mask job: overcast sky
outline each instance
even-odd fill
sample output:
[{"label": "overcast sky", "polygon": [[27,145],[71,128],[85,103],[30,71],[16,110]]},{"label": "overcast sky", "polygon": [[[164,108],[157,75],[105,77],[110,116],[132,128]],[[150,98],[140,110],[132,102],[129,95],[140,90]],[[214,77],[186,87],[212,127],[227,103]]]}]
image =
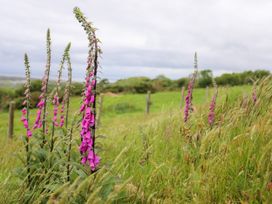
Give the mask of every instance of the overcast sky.
[{"label": "overcast sky", "polygon": [[99,30],[96,34],[102,42],[101,46],[103,51],[100,77],[109,79],[113,81],[122,78],[130,76],[145,76],[154,77],[162,73],[171,78],[176,78],[187,76],[192,72],[194,51],[198,52],[200,69],[210,68],[217,75],[223,72],[236,72],[249,69],[267,69],[272,70],[272,1],[268,0],[164,0],[82,0],[78,1],[72,0],[0,0],[0,75],[24,76],[23,53],[28,52],[33,76],[40,77],[43,72],[46,57],[45,52],[45,37],[47,28],[51,28],[53,62],[52,67],[52,77],[56,76],[56,72],[63,50],[68,42],[72,42],[71,54],[74,77],[78,80],[83,79],[88,48],[85,33],[74,17],[72,10],[77,5]]}]

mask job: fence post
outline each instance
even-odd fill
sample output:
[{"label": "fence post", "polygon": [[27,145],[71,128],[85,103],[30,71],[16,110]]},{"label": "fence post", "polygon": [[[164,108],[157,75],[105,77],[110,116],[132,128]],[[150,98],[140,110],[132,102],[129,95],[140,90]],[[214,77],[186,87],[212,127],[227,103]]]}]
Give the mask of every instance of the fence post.
[{"label": "fence post", "polygon": [[96,126],[99,127],[100,125],[101,116],[102,112],[103,104],[103,96],[104,95],[100,94],[98,104],[99,102],[99,106],[97,118],[97,121],[96,124],[97,122]]},{"label": "fence post", "polygon": [[183,86],[182,85],[181,94],[181,99],[180,108],[181,110],[183,106],[184,96],[185,87]]},{"label": "fence post", "polygon": [[8,131],[8,138],[12,139],[13,138],[14,128],[14,118],[15,102],[13,101],[12,100],[9,104],[9,116]]},{"label": "fence post", "polygon": [[149,114],[150,110],[151,100],[151,92],[149,91],[147,92],[146,101],[146,114]]}]

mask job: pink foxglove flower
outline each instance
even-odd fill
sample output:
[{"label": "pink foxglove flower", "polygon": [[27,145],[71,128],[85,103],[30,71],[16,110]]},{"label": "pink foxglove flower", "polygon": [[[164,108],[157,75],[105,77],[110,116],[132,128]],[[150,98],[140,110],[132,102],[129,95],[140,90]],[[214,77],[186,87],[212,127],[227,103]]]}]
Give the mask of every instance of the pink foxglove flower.
[{"label": "pink foxglove flower", "polygon": [[42,124],[41,117],[42,112],[44,108],[45,102],[43,98],[43,93],[39,96],[40,100],[39,103],[37,105],[38,110],[37,111],[35,123],[33,128],[35,129],[37,128],[41,128]]},{"label": "pink foxglove flower", "polygon": [[217,94],[215,94],[212,99],[209,109],[208,121],[210,125],[213,125],[215,117],[215,110],[216,102]]},{"label": "pink foxglove flower", "polygon": [[94,171],[99,163],[100,159],[95,153],[95,134],[96,126],[95,128],[96,94],[96,82],[98,63],[98,56],[100,52],[100,49],[98,45],[98,40],[95,34],[95,30],[82,13],[79,8],[75,7],[74,10],[75,15],[77,19],[82,25],[88,36],[89,44],[89,53],[87,61],[87,66],[86,70],[87,72],[85,80],[85,87],[82,105],[81,104],[80,111],[83,115],[83,118],[81,126],[81,135],[82,143],[80,146],[80,151],[82,155],[82,163],[89,165],[92,171]]},{"label": "pink foxglove flower", "polygon": [[33,129],[41,128],[42,124],[41,117],[42,111],[44,107],[44,103],[42,99],[37,106],[38,110],[37,111],[36,118]]},{"label": "pink foxglove flower", "polygon": [[42,92],[40,96],[39,97],[40,100],[37,105],[38,110],[37,111],[36,118],[33,129],[41,128],[42,126],[42,120],[41,116],[45,106],[45,96],[47,84],[46,85],[47,77],[44,77],[42,82],[42,86],[41,90]]},{"label": "pink foxglove flower", "polygon": [[28,109],[24,108],[22,110],[22,115],[21,120],[23,123],[24,127],[27,131],[27,136],[30,137],[32,136],[32,133],[29,127],[29,124],[27,118],[27,110]]},{"label": "pink foxglove flower", "polygon": [[93,92],[92,91],[96,83],[95,79],[93,79],[90,84],[90,79],[92,75],[93,77],[93,72],[91,72],[89,76],[86,77],[86,89],[84,95],[84,100],[82,105],[80,109],[80,111],[84,113],[84,116],[81,125],[81,134],[82,142],[80,146],[80,151],[83,156],[81,161],[82,165],[88,163],[89,164],[92,171],[94,171],[99,163],[100,159],[95,153],[93,148],[94,140],[92,133],[92,128],[94,128],[95,124],[95,113],[94,115],[91,105],[96,102],[95,101],[95,96]]},{"label": "pink foxglove flower", "polygon": [[187,95],[185,99],[184,117],[184,123],[185,121],[186,123],[189,118],[189,113],[193,111],[192,102],[193,90],[196,78],[197,78],[198,67],[197,62],[197,53],[195,53],[194,60],[194,72],[188,84],[188,90]]},{"label": "pink foxglove flower", "polygon": [[64,123],[64,114],[65,104],[63,100],[61,110],[60,123],[60,127],[63,127]]},{"label": "pink foxglove flower", "polygon": [[185,103],[184,116],[184,120],[186,123],[189,117],[189,113],[192,109],[192,93],[193,85],[193,81],[191,80],[188,85],[188,91],[187,95],[185,99]]}]

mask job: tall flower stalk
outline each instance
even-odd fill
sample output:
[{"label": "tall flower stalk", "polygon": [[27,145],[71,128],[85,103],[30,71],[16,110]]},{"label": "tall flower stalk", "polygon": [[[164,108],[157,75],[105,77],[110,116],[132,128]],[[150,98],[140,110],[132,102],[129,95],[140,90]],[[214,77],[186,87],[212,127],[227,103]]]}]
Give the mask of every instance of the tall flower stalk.
[{"label": "tall flower stalk", "polygon": [[101,159],[95,154],[95,133],[96,128],[95,124],[96,114],[96,91],[98,60],[98,54],[100,53],[100,49],[98,47],[98,40],[95,34],[95,30],[90,22],[88,22],[86,18],[78,7],[74,8],[74,13],[77,19],[82,25],[88,37],[89,43],[89,50],[87,62],[85,84],[85,89],[83,97],[83,102],[80,111],[83,115],[81,126],[81,138],[82,142],[80,146],[80,152],[82,156],[81,164],[88,164],[90,167],[92,172],[95,171]]},{"label": "tall flower stalk", "polygon": [[32,136],[32,132],[29,126],[29,116],[30,100],[31,96],[30,89],[31,84],[30,79],[30,67],[28,57],[26,53],[24,57],[25,71],[26,81],[24,86],[25,88],[25,93],[24,91],[25,97],[25,101],[24,99],[23,105],[25,106],[22,110],[22,114],[21,121],[22,121],[27,132],[26,135],[27,135],[27,139]]},{"label": "tall flower stalk", "polygon": [[[47,51],[47,59],[46,66],[44,74],[42,81],[41,95],[39,97],[40,100],[37,106],[38,110],[37,109],[36,121],[35,119],[34,129],[41,128],[42,126],[43,138],[43,144],[45,144],[46,124],[46,117],[47,111],[46,113],[47,103],[47,95],[49,78],[51,63],[51,42],[50,31],[48,28],[47,33],[47,41],[46,45]],[[43,116],[42,114],[43,112]]]},{"label": "tall flower stalk", "polygon": [[28,184],[30,184],[30,169],[29,165],[30,160],[29,149],[29,139],[32,135],[32,133],[29,126],[29,117],[30,101],[31,95],[30,88],[31,84],[30,77],[30,69],[29,60],[27,55],[26,53],[24,57],[25,71],[26,81],[24,87],[25,85],[25,90],[24,95],[25,93],[25,99],[23,103],[24,107],[25,106],[22,110],[22,116],[21,121],[23,122],[24,126],[26,129],[26,142],[25,146],[26,152],[26,159],[28,178]]},{"label": "tall flower stalk", "polygon": [[[71,46],[71,43],[69,43],[66,50],[65,49],[65,54],[67,62],[68,75],[68,79],[66,83],[63,100],[62,102],[61,115],[60,126],[62,127],[64,124],[65,122],[65,127],[67,130],[68,124],[69,115],[70,97],[71,93],[72,77],[72,67],[71,62],[70,55],[69,51]],[[66,112],[65,117],[64,119],[65,104],[66,106]]]},{"label": "tall flower stalk", "polygon": [[197,54],[195,51],[194,60],[194,72],[188,84],[188,89],[187,94],[185,100],[184,118],[184,122],[186,122],[188,121],[190,112],[194,111],[193,110],[192,103],[192,98],[193,90],[197,76],[198,70],[198,63],[197,58]]},{"label": "tall flower stalk", "polygon": [[[65,50],[64,55],[67,62],[68,75],[68,79],[65,86],[64,94],[62,102],[61,111],[60,122],[59,126],[62,127],[65,123],[65,127],[67,130],[68,126],[69,114],[70,98],[72,82],[72,68],[70,56],[69,50],[70,52],[71,43],[69,43]],[[71,157],[72,139],[74,127],[76,123],[76,116],[74,116],[71,126],[68,132],[68,138],[67,163],[66,167],[67,171],[66,170],[67,176],[67,180],[69,183],[70,179],[70,174],[71,170],[70,165]],[[66,109],[66,115],[65,112],[65,107]]]},{"label": "tall flower stalk", "polygon": [[61,86],[61,82],[62,74],[64,68],[64,64],[67,59],[67,55],[69,55],[69,52],[71,44],[69,43],[65,49],[62,58],[58,72],[58,77],[56,82],[55,93],[52,101],[53,103],[54,108],[53,109],[52,130],[51,139],[51,152],[53,149],[54,145],[54,141],[55,127],[59,127],[58,126],[62,127],[63,126],[64,114],[63,116],[65,102],[64,101],[64,96],[63,98],[60,117],[60,122],[58,122],[58,118],[59,106],[60,105],[59,100],[59,95]]}]

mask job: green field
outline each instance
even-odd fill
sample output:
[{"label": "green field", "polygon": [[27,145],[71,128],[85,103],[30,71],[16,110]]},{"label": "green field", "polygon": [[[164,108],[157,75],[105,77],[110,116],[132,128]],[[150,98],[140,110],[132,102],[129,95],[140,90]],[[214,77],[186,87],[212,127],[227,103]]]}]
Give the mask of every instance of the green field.
[{"label": "green field", "polygon": [[[209,103],[213,93],[213,89],[209,89],[208,96],[205,89],[195,89],[193,96],[193,102],[195,109],[191,119],[196,123],[190,123],[190,128],[186,126],[180,131],[183,114],[180,109],[181,97],[180,92],[164,92],[152,94],[151,98],[152,102],[150,115],[145,115],[145,94],[104,95],[101,125],[99,132],[107,137],[100,141],[104,149],[101,153],[102,161],[101,166],[114,165],[113,161],[122,152],[119,170],[115,173],[122,176],[123,181],[130,178],[128,185],[128,195],[141,202],[151,201],[171,203],[192,201],[198,203],[207,195],[207,201],[218,202],[236,201],[244,193],[237,190],[247,188],[250,192],[244,191],[245,195],[251,196],[254,190],[250,188],[247,179],[248,173],[254,167],[248,167],[240,171],[241,175],[236,176],[239,166],[249,162],[247,155],[242,155],[246,161],[227,157],[235,157],[238,150],[234,150],[231,154],[223,156],[220,152],[230,143],[237,143],[229,139],[237,137],[237,142],[246,139],[241,134],[242,127],[237,130],[227,124],[223,127],[232,130],[231,137],[226,132],[225,138],[215,138],[219,131],[218,127],[210,130],[207,126],[207,118]],[[21,111],[15,111],[15,134],[13,140],[7,139],[7,125],[8,112],[0,112],[0,145],[0,194],[3,199],[4,203],[10,202],[17,197],[19,186],[19,181],[14,175],[16,168],[21,165],[18,155],[24,155],[24,148],[21,139],[25,131],[20,121]],[[229,104],[235,104],[235,100],[241,100],[243,95],[250,96],[253,87],[248,86],[219,88],[218,106],[221,110],[227,99]],[[71,103],[71,113],[76,111],[80,106],[81,98],[74,97]],[[198,135],[203,139],[199,142],[188,142],[185,134],[193,134],[193,138]],[[240,150],[242,154],[250,154],[252,145]],[[226,162],[232,159],[228,167],[220,161],[223,157]],[[207,168],[207,173],[202,172],[202,168]],[[209,148],[214,148],[215,152],[210,152]],[[32,115],[35,116],[35,110],[32,110]],[[215,155],[218,150],[221,155]],[[74,136],[80,138],[79,133]],[[229,179],[236,179],[230,183]],[[222,188],[223,183],[226,188]],[[209,134],[211,136],[204,138]],[[207,145],[211,145],[208,149]]]},{"label": "green field", "polygon": [[[103,113],[102,118],[104,126],[106,126],[105,122],[108,123],[108,120],[118,120],[124,117],[144,116],[146,103],[146,94],[130,94],[108,95],[106,94],[103,98]],[[179,109],[181,105],[181,92],[160,92],[158,93],[152,94],[151,99],[152,103],[150,111],[151,112],[150,116],[155,116],[162,112],[166,112],[173,109],[174,110]],[[219,101],[224,100],[227,94],[229,99],[232,101],[236,99],[237,97],[242,95],[251,91],[251,86],[238,86],[240,87],[220,88],[219,91]],[[194,104],[198,105],[208,103],[211,99],[214,90],[209,88],[208,93],[208,99],[207,96],[206,89],[196,89],[193,96],[194,100]],[[8,111],[0,112],[0,130],[1,140],[6,140],[7,129],[8,123],[8,113]],[[23,135],[24,129],[20,121],[21,113],[19,109],[15,113],[15,139]],[[81,102],[81,97],[73,97],[71,100],[71,113],[75,112],[79,109]],[[32,119],[35,115],[35,108],[31,111]],[[184,100],[182,104],[184,106]]]}]

